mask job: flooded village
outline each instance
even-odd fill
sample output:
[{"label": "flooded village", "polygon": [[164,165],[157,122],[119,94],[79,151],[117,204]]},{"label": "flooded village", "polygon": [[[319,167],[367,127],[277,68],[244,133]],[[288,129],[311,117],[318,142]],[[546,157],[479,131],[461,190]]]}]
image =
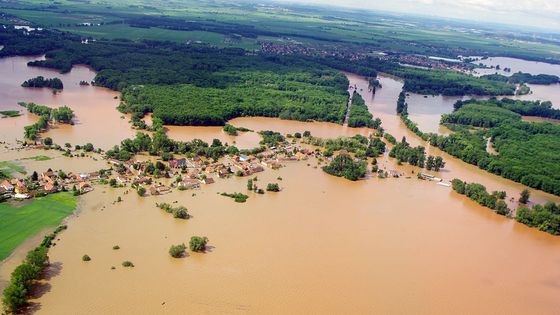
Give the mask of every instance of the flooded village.
[{"label": "flooded village", "polygon": [[[379,76],[382,87],[371,93],[367,78],[347,73],[350,84],[362,95],[370,112],[382,120],[382,127],[397,139],[405,138],[412,146],[425,145],[427,154],[444,157],[445,167],[438,172],[400,163],[386,152],[375,158],[369,158],[366,178],[353,182],[326,174],[320,169],[337,155],[348,153],[341,150],[332,155],[294,135],[308,130],[313,137],[328,139],[360,135],[367,139],[376,138],[374,129],[349,127],[332,123],[288,121],[275,118],[243,117],[230,120],[229,124],[254,130],[232,137],[215,127],[166,126],[169,138],[184,141],[217,139],[245,150],[216,159],[198,155],[173,153],[167,159],[143,153],[122,160],[107,156],[106,151],[138,132],[130,127],[129,118],[116,111],[119,94],[93,86],[80,86],[78,81],[94,78],[89,69],[86,77],[73,71],[62,77],[66,86],[74,86],[55,95],[12,87],[11,100],[0,103],[1,109],[12,109],[18,100],[50,105],[69,105],[76,113],[76,125],[58,125],[41,135],[51,137],[57,145],[94,143],[95,151],[70,148],[70,157],[52,148],[24,146],[13,140],[22,138],[23,126],[38,119],[22,109],[22,116],[0,119],[0,134],[6,143],[0,151],[0,160],[23,164],[26,172],[0,183],[0,193],[16,203],[63,191],[74,192],[78,198],[78,211],[63,222],[68,228],[59,234],[49,254],[51,264],[30,300],[33,314],[67,314],[77,309],[84,313],[126,313],[143,314],[166,313],[279,313],[391,313],[448,314],[459,307],[466,313],[496,312],[512,314],[552,313],[557,309],[560,251],[560,239],[500,216],[451,190],[452,178],[484,184],[490,190],[506,191],[507,196],[517,196],[526,187],[465,163],[428,144],[409,130],[394,111],[403,82],[389,76]],[[209,237],[207,252],[189,252],[180,260],[166,254],[171,245],[183,243],[196,234]],[[0,286],[5,284],[12,270],[40,239],[34,238],[21,245],[0,266]],[[156,206],[158,202],[187,207],[191,217],[187,220],[173,220]],[[254,153],[249,151],[263,140],[258,131],[278,131],[286,140]],[[532,191],[531,203],[560,202],[560,198],[540,191]],[[261,193],[247,189],[248,179],[263,190],[270,183],[277,183],[281,191]],[[249,196],[246,203],[236,203],[220,194],[240,192]],[[0,73],[18,65],[18,59],[0,59]],[[22,68],[21,78],[32,77],[44,70]],[[428,121],[437,123],[442,112],[428,112]],[[123,260],[135,263],[133,268],[120,267]],[[416,102],[409,102],[413,121]],[[30,159],[45,154],[50,160]],[[516,207],[517,201],[507,200],[509,206]],[[370,168],[375,159],[378,170]],[[92,260],[81,260],[84,254]]]}]

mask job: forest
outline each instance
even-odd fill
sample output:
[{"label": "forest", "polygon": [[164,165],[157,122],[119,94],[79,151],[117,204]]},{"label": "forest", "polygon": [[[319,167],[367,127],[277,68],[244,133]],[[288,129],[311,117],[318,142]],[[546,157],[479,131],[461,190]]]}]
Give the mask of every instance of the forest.
[{"label": "forest", "polygon": [[[523,116],[531,116],[556,119],[560,119],[560,110],[552,107],[554,105],[549,101],[524,101],[505,98],[498,100],[496,98],[492,98],[481,103],[483,104],[487,104],[498,107],[503,108]],[[472,99],[464,101],[459,100],[454,105],[454,109],[457,110],[461,108],[465,104],[477,104],[477,100]]]},{"label": "forest", "polygon": [[[527,186],[560,196],[560,125],[551,123],[534,123],[524,122],[519,119],[518,114],[506,108],[510,107],[516,111],[520,111],[523,106],[530,108],[535,106],[535,102],[519,102],[491,100],[487,102],[462,102],[455,112],[442,118],[442,122],[452,122],[459,125],[450,125],[456,131],[448,136],[430,135],[430,144],[438,147],[450,154],[490,172],[521,183]],[[486,152],[486,142],[489,137],[498,154],[494,155]],[[472,127],[481,125],[486,128],[473,130]],[[508,119],[501,119],[498,115],[507,115]]]}]

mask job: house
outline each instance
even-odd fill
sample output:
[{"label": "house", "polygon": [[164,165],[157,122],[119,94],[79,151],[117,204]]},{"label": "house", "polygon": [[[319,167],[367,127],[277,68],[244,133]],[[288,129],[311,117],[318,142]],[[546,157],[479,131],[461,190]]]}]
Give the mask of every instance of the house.
[{"label": "house", "polygon": [[308,157],[305,153],[299,152],[298,151],[295,155],[295,157],[296,159],[301,161],[302,160],[307,160],[308,158]]},{"label": "house", "polygon": [[170,160],[169,162],[169,166],[172,168],[182,168],[182,167],[187,165],[187,160],[184,158],[180,158],[182,159],[178,159]]},{"label": "house", "polygon": [[89,174],[85,173],[80,173],[79,176],[79,178],[83,181],[89,180]]},{"label": "house", "polygon": [[88,192],[93,190],[93,188],[90,182],[86,181],[85,181],[78,183],[78,188],[81,193],[83,193]]},{"label": "house", "polygon": [[117,176],[116,179],[117,183],[121,185],[125,185],[128,181],[129,180],[125,177],[121,176]]},{"label": "house", "polygon": [[44,192],[48,193],[52,193],[57,191],[57,188],[51,183],[46,183],[43,187]]},{"label": "house", "polygon": [[244,155],[240,155],[238,158],[238,161],[242,162],[246,162],[249,161],[250,158],[248,156]]},{"label": "house", "polygon": [[203,178],[201,181],[202,183],[207,184],[211,184],[215,183],[214,179],[211,177],[205,177],[207,178]]},{"label": "house", "polygon": [[263,172],[264,170],[264,168],[260,165],[256,164],[252,164],[249,167],[249,171],[250,169],[251,173]]},{"label": "house", "polygon": [[15,188],[9,181],[5,180],[1,183],[0,182],[0,187],[4,189],[8,192],[12,192],[14,189]]},{"label": "house", "polygon": [[150,194],[153,195],[159,195],[159,192],[156,187],[152,186],[149,189]]},{"label": "house", "polygon": [[133,180],[134,185],[135,184],[151,184],[152,180],[150,177],[138,176]]},{"label": "house", "polygon": [[178,185],[182,187],[189,188],[199,188],[200,186],[200,181],[196,180],[198,179],[193,179],[187,178],[185,179],[183,179]]},{"label": "house", "polygon": [[14,192],[17,194],[24,194],[28,192],[27,186],[22,182],[18,179],[13,179],[12,178],[11,183],[14,187]]},{"label": "house", "polygon": [[162,185],[157,188],[159,193],[160,194],[164,194],[171,193],[171,189],[169,187],[165,186]]},{"label": "house", "polygon": [[403,175],[399,172],[395,170],[389,170],[388,173],[391,176],[397,178]]},{"label": "house", "polygon": [[49,169],[48,171],[44,172],[41,173],[41,179],[47,181],[55,175],[53,171]]},{"label": "house", "polygon": [[230,170],[227,168],[222,168],[218,170],[218,177],[221,178],[225,178],[230,174]]}]

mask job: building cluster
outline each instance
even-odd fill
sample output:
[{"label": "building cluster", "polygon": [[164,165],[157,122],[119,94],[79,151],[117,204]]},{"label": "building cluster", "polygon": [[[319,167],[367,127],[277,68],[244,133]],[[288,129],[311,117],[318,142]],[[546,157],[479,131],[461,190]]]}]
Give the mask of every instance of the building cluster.
[{"label": "building cluster", "polygon": [[[113,177],[118,185],[125,185],[129,184],[135,187],[142,187],[151,195],[161,195],[171,192],[171,188],[184,189],[193,189],[198,188],[202,185],[207,185],[215,183],[215,178],[227,178],[231,176],[249,176],[262,172],[267,168],[276,169],[282,167],[282,162],[290,161],[305,160],[315,152],[298,148],[294,146],[288,146],[281,149],[272,148],[257,155],[242,155],[229,156],[218,162],[211,162],[199,156],[178,158],[167,161],[156,161],[156,173],[153,169],[154,165],[152,161],[129,160],[124,162],[113,159],[106,160],[116,172]],[[162,182],[153,180],[155,177],[169,179],[167,185]],[[287,155],[286,151],[295,152]]]},{"label": "building cluster", "polygon": [[100,180],[101,178],[98,172],[74,174],[74,173],[65,174],[61,172],[57,173],[49,169],[50,170],[29,177],[25,179],[14,178],[5,180],[0,183],[0,199],[7,199],[11,198],[18,199],[25,199],[43,196],[61,191],[75,191],[81,194],[86,193],[93,190],[92,181]]}]

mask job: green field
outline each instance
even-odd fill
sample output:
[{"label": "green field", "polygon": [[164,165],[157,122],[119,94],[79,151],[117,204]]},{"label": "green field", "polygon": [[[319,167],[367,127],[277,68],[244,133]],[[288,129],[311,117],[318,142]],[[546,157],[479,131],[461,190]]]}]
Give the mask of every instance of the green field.
[{"label": "green field", "polygon": [[14,173],[26,174],[25,173],[25,169],[21,166],[17,164],[11,162],[5,161],[0,161],[0,179],[2,179],[8,177],[12,177]]},{"label": "green field", "polygon": [[76,207],[77,199],[69,192],[63,192],[25,202],[20,206],[7,203],[0,203],[0,260],[4,259],[10,255],[14,249],[28,239],[46,228],[54,227],[60,224],[63,219],[73,212]]},{"label": "green field", "polygon": [[[346,46],[350,51],[358,48],[370,50],[394,51],[417,54],[448,56],[460,54],[486,54],[539,60],[550,59],[560,62],[560,44],[556,41],[545,40],[518,29],[513,36],[511,30],[500,30],[490,31],[483,25],[479,30],[468,24],[411,17],[405,18],[393,15],[385,15],[361,9],[334,9],[283,4],[264,5],[250,2],[184,0],[171,2],[158,0],[76,1],[22,0],[15,2],[0,3],[0,10],[39,25],[97,38],[154,39],[176,41],[200,41],[214,45],[239,47],[252,50],[256,48],[258,39],[267,39],[273,41],[295,41],[308,45]],[[79,27],[75,25],[84,22],[105,24],[91,27]],[[238,40],[231,43],[227,40],[230,35]],[[145,24],[140,27],[132,27],[133,24]]]}]

